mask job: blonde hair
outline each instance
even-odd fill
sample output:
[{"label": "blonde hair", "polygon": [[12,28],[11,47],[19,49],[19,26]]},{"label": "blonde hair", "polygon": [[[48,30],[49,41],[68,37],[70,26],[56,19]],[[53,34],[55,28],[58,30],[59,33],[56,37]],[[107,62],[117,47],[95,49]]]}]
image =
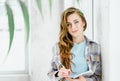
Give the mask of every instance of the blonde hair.
[{"label": "blonde hair", "polygon": [[60,55],[62,64],[68,69],[71,69],[71,67],[70,63],[72,62],[70,56],[72,56],[71,51],[71,50],[73,46],[72,36],[68,33],[67,26],[67,17],[72,14],[75,13],[77,13],[85,24],[84,28],[84,32],[87,26],[87,23],[83,13],[78,9],[73,7],[71,7],[67,9],[62,13],[61,18],[60,26],[59,39],[58,45],[60,50]]}]

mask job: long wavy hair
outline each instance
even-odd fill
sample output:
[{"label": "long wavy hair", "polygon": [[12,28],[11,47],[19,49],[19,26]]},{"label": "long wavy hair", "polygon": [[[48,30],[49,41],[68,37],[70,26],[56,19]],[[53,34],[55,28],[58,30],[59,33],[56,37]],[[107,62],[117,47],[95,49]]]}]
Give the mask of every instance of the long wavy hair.
[{"label": "long wavy hair", "polygon": [[59,39],[58,45],[60,50],[60,54],[61,62],[67,69],[71,69],[71,65],[72,61],[71,60],[73,56],[72,57],[71,50],[73,46],[73,42],[72,37],[68,32],[67,27],[67,17],[72,14],[75,13],[77,13],[85,24],[84,28],[84,32],[87,26],[87,23],[84,15],[79,9],[72,7],[71,7],[67,9],[62,13],[61,18],[60,26]]}]

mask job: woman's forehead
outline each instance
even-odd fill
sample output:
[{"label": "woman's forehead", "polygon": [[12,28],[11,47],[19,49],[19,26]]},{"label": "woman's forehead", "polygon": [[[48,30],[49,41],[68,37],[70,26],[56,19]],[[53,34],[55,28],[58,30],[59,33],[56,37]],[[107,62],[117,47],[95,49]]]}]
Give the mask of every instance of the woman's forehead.
[{"label": "woman's forehead", "polygon": [[71,21],[80,20],[82,18],[76,13],[74,13],[70,15],[67,17],[67,22]]}]

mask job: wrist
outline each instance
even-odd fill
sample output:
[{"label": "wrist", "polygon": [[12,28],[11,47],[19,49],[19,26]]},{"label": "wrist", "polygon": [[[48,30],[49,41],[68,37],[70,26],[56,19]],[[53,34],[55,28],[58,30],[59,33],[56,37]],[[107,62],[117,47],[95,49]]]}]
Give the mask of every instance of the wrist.
[{"label": "wrist", "polygon": [[58,74],[60,72],[56,72],[55,75],[55,77],[59,77]]}]

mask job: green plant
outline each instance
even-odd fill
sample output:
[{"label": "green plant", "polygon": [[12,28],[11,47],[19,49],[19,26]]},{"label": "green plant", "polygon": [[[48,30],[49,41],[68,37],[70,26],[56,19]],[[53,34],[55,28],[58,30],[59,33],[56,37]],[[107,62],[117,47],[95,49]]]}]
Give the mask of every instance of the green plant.
[{"label": "green plant", "polygon": [[[43,18],[42,7],[42,0],[36,0],[37,5],[39,9],[41,15]],[[50,12],[50,16],[52,13],[52,4],[53,0],[49,0],[49,4]],[[74,0],[77,1],[78,6],[80,6],[80,0]]]},{"label": "green plant", "polygon": [[37,5],[39,9],[41,15],[43,18],[42,7],[42,0],[36,0]]},{"label": "green plant", "polygon": [[11,48],[14,36],[14,18],[12,10],[8,4],[7,5],[7,1],[5,4],[6,4],[7,13],[8,17],[9,29],[9,36],[10,34],[9,38],[10,36],[9,40],[10,39],[9,43],[9,47],[7,53],[7,57]]},{"label": "green plant", "polygon": [[52,13],[52,0],[49,0],[49,4],[50,12],[50,16]]},{"label": "green plant", "polygon": [[[39,9],[41,15],[43,18],[42,7],[42,0],[36,0],[37,5]],[[50,16],[52,13],[52,0],[49,0],[49,4],[50,12]]]},{"label": "green plant", "polygon": [[[7,53],[5,56],[5,60],[4,61],[6,60],[7,56],[8,56],[11,49],[14,38],[15,24],[13,12],[8,2],[5,2],[5,4],[7,12],[8,21],[9,31],[9,45]],[[28,10],[25,4],[25,3],[20,0],[19,1],[19,3],[22,10],[25,24],[26,30],[26,46],[27,46],[29,39],[30,25],[29,21],[29,17]]]},{"label": "green plant", "polygon": [[28,10],[25,4],[25,3],[20,0],[19,1],[23,14],[26,27],[26,36],[27,34],[26,43],[27,45],[29,38],[30,26],[29,19],[29,15]]}]

